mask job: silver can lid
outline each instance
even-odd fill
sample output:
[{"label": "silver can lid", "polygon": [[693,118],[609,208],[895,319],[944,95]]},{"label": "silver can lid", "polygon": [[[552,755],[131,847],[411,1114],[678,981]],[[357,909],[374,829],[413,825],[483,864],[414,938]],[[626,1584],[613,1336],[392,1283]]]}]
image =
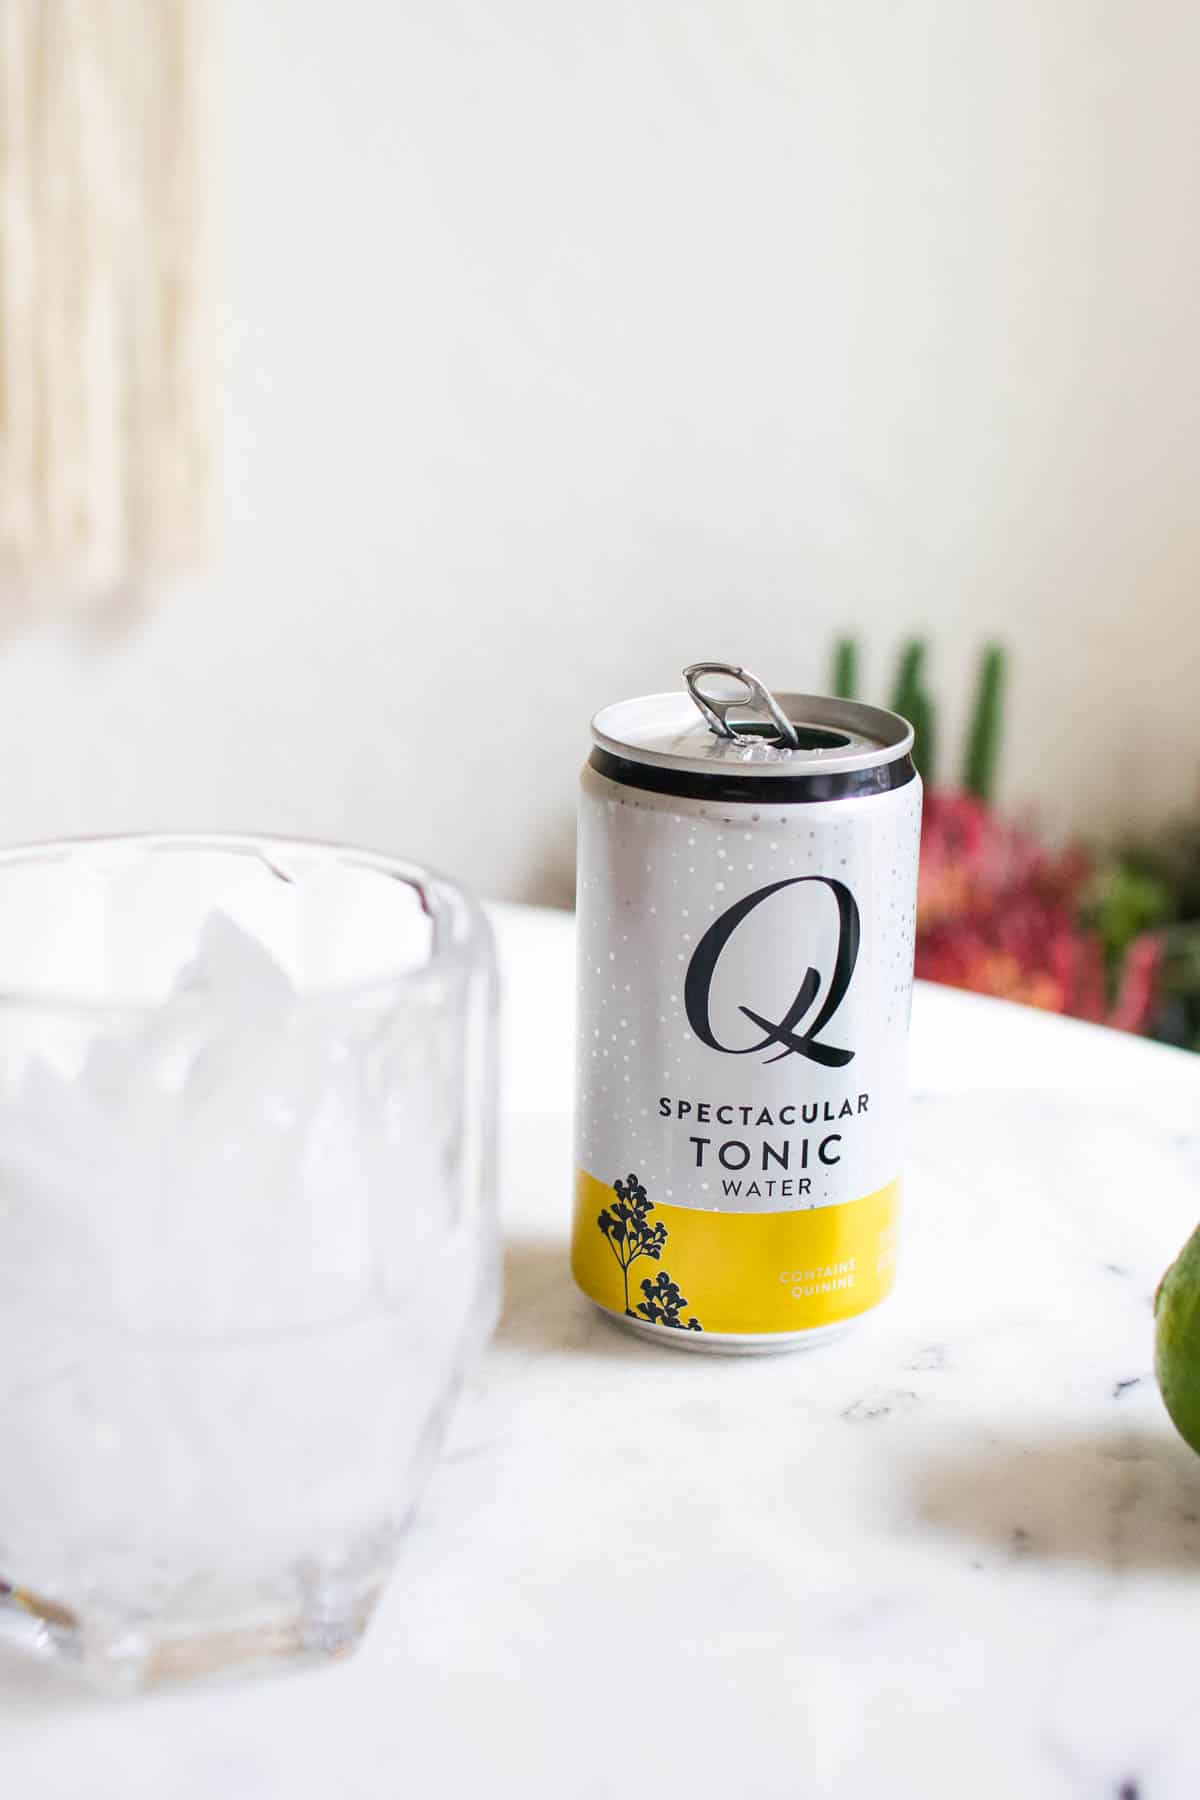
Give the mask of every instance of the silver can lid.
[{"label": "silver can lid", "polygon": [[592,720],[592,735],[597,747],[622,760],[684,772],[782,779],[868,770],[911,756],[914,730],[900,715],[856,701],[791,692],[773,693],[737,664],[692,664],[685,673],[689,689],[623,700],[601,709]]}]

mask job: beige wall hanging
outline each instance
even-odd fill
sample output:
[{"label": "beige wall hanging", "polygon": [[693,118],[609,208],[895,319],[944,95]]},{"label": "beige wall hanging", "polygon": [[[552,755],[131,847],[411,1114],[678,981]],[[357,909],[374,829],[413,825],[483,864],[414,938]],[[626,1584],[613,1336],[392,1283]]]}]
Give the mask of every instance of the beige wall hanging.
[{"label": "beige wall hanging", "polygon": [[204,251],[204,0],[0,0],[0,625],[37,610],[101,610],[140,598],[154,580],[194,561],[204,546],[209,477],[209,378],[202,298]]}]

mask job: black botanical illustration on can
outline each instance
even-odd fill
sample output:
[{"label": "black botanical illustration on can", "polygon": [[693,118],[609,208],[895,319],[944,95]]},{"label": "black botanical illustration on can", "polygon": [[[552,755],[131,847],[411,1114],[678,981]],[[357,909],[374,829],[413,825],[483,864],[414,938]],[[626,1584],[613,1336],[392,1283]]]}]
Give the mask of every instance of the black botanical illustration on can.
[{"label": "black botanical illustration on can", "polygon": [[704,1328],[695,1316],[685,1320],[682,1315],[689,1302],[665,1270],[660,1270],[655,1279],[645,1278],[640,1284],[644,1299],[637,1303],[636,1310],[631,1306],[629,1272],[634,1263],[645,1256],[659,1263],[668,1235],[667,1227],[661,1222],[650,1224],[649,1215],[654,1209],[643,1184],[633,1173],[623,1180],[619,1178],[612,1183],[616,1199],[611,1208],[607,1207],[598,1215],[597,1223],[622,1271],[624,1290],[625,1316],[672,1328],[699,1332]]}]

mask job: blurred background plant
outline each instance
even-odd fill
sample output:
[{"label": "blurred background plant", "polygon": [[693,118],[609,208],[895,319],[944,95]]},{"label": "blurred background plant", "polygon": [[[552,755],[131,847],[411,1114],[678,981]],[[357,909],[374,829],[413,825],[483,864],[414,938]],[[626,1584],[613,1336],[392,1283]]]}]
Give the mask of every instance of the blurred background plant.
[{"label": "blurred background plant", "polygon": [[[918,909],[916,973],[921,977],[1150,1035],[1200,1051],[1200,817],[1171,826],[1156,840],[1124,844],[1102,851],[1076,843],[1056,848],[1043,841],[1034,822],[1008,819],[994,806],[1008,669],[1004,648],[989,644],[981,654],[958,782],[944,782],[939,768],[937,714],[927,679],[927,643],[915,638],[903,648],[888,704],[915,726],[914,757],[926,786]],[[860,698],[860,646],[850,637],[835,644],[831,676],[832,691],[847,698]]]}]

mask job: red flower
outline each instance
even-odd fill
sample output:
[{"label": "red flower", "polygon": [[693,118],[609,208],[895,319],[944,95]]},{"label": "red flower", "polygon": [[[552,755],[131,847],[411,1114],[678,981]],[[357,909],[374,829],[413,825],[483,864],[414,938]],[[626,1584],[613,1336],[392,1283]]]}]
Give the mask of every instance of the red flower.
[{"label": "red flower", "polygon": [[973,795],[936,789],[927,795],[922,835],[916,965],[920,977],[1132,1030],[1143,1029],[1152,1010],[1160,957],[1155,943],[1137,944],[1129,956],[1121,992],[1109,1013],[1103,953],[1098,936],[1080,924],[1080,904],[1091,866],[1081,850],[1050,851],[1024,829],[1001,820]]}]

